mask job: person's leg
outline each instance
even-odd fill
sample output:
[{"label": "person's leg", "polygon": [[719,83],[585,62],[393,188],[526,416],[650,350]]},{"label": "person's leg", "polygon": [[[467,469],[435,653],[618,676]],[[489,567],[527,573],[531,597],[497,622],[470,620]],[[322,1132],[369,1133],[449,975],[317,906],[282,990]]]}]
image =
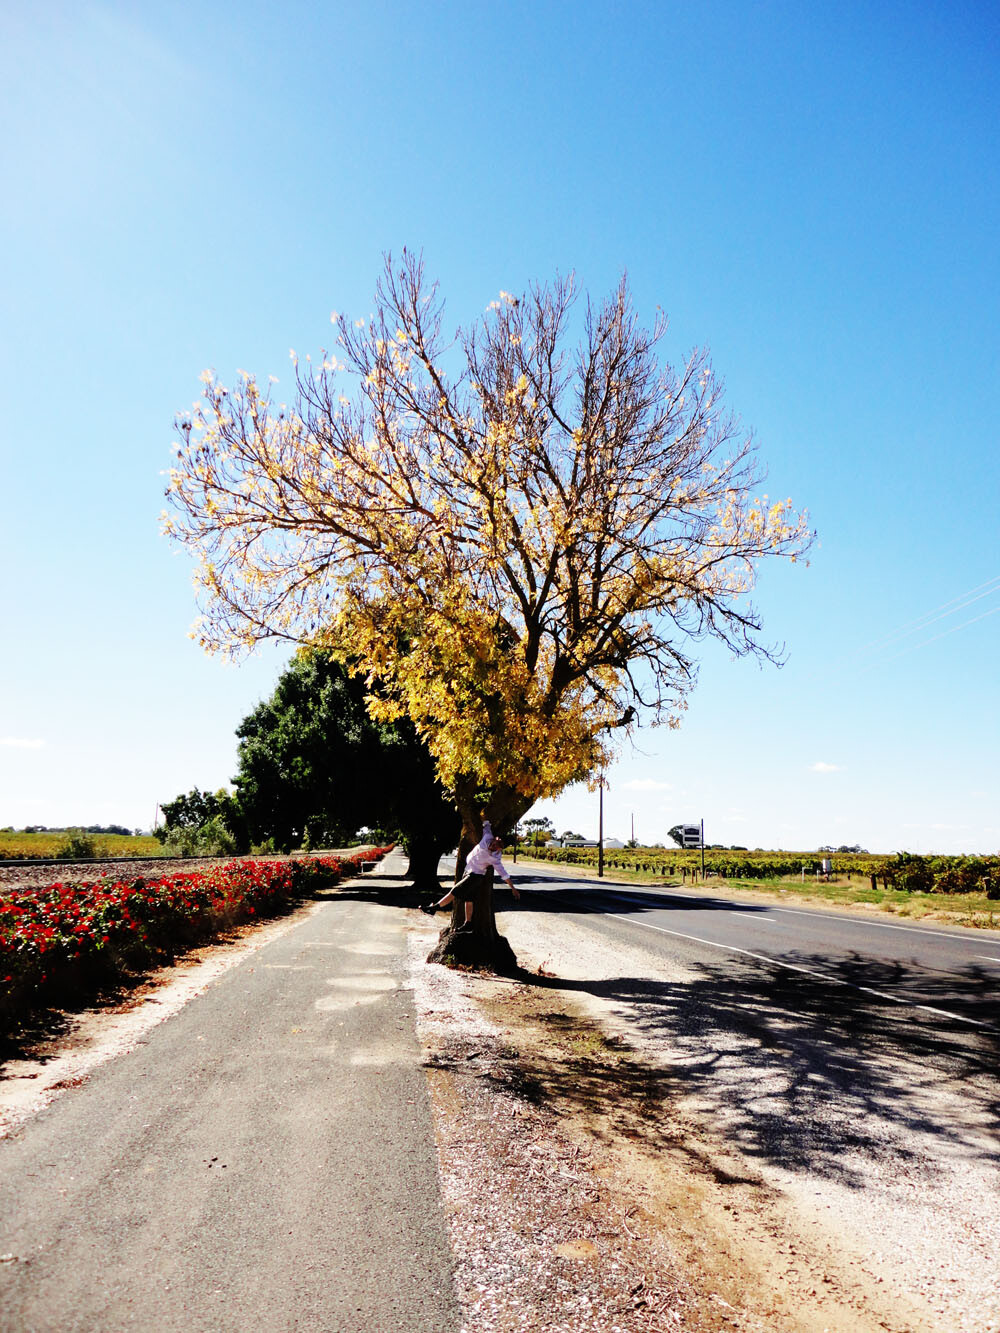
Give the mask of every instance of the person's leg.
[{"label": "person's leg", "polygon": [[454,895],[451,890],[439,901],[421,905],[419,909],[427,914],[433,914],[440,908],[446,907],[453,899]]}]

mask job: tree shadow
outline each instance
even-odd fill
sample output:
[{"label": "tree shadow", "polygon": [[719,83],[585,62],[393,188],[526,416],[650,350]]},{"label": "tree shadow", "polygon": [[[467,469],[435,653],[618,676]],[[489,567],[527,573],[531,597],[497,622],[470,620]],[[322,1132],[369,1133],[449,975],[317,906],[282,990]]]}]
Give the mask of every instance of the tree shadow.
[{"label": "tree shadow", "polygon": [[392,907],[412,908],[434,896],[442,897],[447,890],[444,884],[416,883],[402,876],[372,874],[362,878],[352,879],[342,884],[316,890],[311,896],[316,900],[379,902]]},{"label": "tree shadow", "polygon": [[[561,899],[575,909],[600,910],[601,899],[614,902],[616,913],[620,914],[667,907],[671,910],[710,911],[733,911],[734,900],[688,893],[673,893],[669,887],[657,890],[623,884],[605,884],[589,881],[569,882],[542,874],[514,875],[518,889],[534,885],[535,893],[529,888],[518,904],[520,911],[551,911],[553,902]],[[764,903],[744,903],[741,899],[738,910],[747,913],[766,913],[773,905]]]},{"label": "tree shadow", "polygon": [[[827,974],[827,979],[740,962],[694,965],[695,976],[674,982],[622,977],[601,981],[569,981],[522,973],[517,980],[536,991],[540,1007],[534,1020],[553,1031],[581,1020],[543,1009],[545,992],[581,992],[609,1001],[636,1039],[622,1054],[600,1051],[542,1060],[522,1070],[524,1078],[583,1111],[606,1112],[621,1097],[645,1116],[644,1138],[664,1145],[684,1146],[683,1120],[694,1115],[711,1123],[723,1140],[749,1160],[813,1174],[855,1188],[867,1180],[866,1161],[896,1173],[919,1161],[922,1171],[942,1172],[958,1160],[995,1167],[1000,1137],[1000,1018],[994,996],[995,979],[971,967],[965,983],[998,1018],[993,1031],[858,992],[857,985],[890,992],[898,981],[899,969],[855,956],[839,962],[822,957],[797,961]],[[947,1001],[947,982],[929,972],[922,979],[927,1005]],[[643,1051],[652,1041],[661,1058],[649,1059]]]}]

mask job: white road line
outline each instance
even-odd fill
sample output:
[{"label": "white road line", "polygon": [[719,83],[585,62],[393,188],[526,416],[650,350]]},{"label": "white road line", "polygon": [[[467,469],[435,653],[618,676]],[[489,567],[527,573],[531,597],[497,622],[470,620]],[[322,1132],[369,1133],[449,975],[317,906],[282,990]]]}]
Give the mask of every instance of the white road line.
[{"label": "white road line", "polygon": [[[880,928],[948,939],[952,941],[968,941],[968,936],[954,932],[944,932],[925,927],[910,927],[873,919],[845,916],[829,912],[819,912],[806,909],[792,909],[762,904],[758,911],[761,915],[767,912],[778,912],[791,915],[815,917],[829,922],[833,920],[856,926],[874,926]],[[700,900],[699,895],[666,892],[657,896],[663,899],[674,898],[684,901]],[[616,894],[614,889],[609,886],[606,890],[609,894],[650,907],[657,905],[646,899],[640,899],[624,894]],[[714,901],[732,903],[733,900],[715,897]],[[759,913],[739,913],[756,917]]]},{"label": "white road line", "polygon": [[975,958],[993,962],[1000,963],[1000,958],[988,956],[980,955],[974,955]]},{"label": "white road line", "polygon": [[765,913],[758,913],[734,911],[729,914],[752,920],[756,922],[765,924],[776,927],[783,927],[784,923],[779,922],[769,918]]},{"label": "white road line", "polygon": [[899,1005],[916,1008],[922,1011],[972,1025],[991,1032],[1000,1031],[983,1022],[958,1014],[843,980],[834,976],[776,959],[748,950],[657,926],[631,916],[608,913],[603,914],[666,934],[755,959],[783,969],[801,973],[824,981],[878,997]]},{"label": "white road line", "polygon": [[918,934],[924,936],[934,936],[954,941],[967,939],[967,937],[955,933],[939,931],[922,927],[909,927],[867,918],[860,919],[855,917],[836,916],[832,913],[809,911],[805,909],[791,909],[775,907],[771,910],[794,915],[803,915],[822,918],[827,921],[834,919],[856,926],[875,926],[881,928]]}]

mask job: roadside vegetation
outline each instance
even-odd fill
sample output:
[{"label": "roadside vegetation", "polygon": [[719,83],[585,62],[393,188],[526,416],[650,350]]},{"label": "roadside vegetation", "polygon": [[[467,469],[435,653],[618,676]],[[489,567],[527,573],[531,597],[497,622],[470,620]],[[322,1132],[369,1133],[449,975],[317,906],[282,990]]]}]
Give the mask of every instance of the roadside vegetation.
[{"label": "roadside vegetation", "polygon": [[8,1029],[41,1005],[76,1003],[101,988],[116,985],[153,965],[165,963],[185,949],[207,941],[236,926],[283,914],[309,893],[361,872],[361,864],[379,859],[389,849],[368,849],[353,856],[283,860],[243,860],[193,871],[117,879],[109,876],[93,882],[75,879],[38,886],[10,886],[0,897],[0,1027]]},{"label": "roadside vegetation", "polygon": [[[905,853],[886,855],[829,853],[832,868],[828,875],[821,872],[825,853],[753,852],[705,849],[706,880],[700,879],[700,851],[637,847],[604,855],[605,876],[627,883],[688,886],[714,892],[737,889],[771,895],[778,894],[840,906],[872,907],[904,917],[945,916],[967,925],[1000,929],[1000,856],[921,856]],[[521,859],[564,865],[589,878],[597,876],[597,849],[564,847],[525,850]]]}]

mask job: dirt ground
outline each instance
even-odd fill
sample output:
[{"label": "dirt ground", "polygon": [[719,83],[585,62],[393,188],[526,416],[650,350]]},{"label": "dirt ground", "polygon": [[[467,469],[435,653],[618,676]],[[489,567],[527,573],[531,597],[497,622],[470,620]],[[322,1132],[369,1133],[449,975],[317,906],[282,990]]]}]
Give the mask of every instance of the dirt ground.
[{"label": "dirt ground", "polygon": [[438,1133],[443,1191],[451,1213],[460,1298],[468,1313],[468,1333],[528,1329],[554,1333],[638,1333],[642,1330],[740,1330],[744,1333],[940,1333],[947,1325],[885,1283],[833,1224],[804,1214],[702,1127],[673,1108],[670,1078],[549,976],[546,987],[435,969],[432,981],[415,971]]},{"label": "dirt ground", "polygon": [[613,1184],[624,1216],[629,1209],[631,1229],[667,1239],[689,1285],[699,1294],[697,1323],[688,1317],[687,1327],[801,1330],[805,1333],[861,1333],[868,1329],[915,1329],[925,1326],[916,1312],[883,1309],[882,1295],[847,1258],[839,1244],[787,1215],[781,1197],[689,1122],[679,1122],[672,1111],[666,1080],[566,1001],[555,1011],[536,1013],[537,994],[516,991],[486,1003],[496,1018],[516,1027],[517,1061],[513,1070],[554,1113],[561,1131],[587,1151],[594,1171]]}]

